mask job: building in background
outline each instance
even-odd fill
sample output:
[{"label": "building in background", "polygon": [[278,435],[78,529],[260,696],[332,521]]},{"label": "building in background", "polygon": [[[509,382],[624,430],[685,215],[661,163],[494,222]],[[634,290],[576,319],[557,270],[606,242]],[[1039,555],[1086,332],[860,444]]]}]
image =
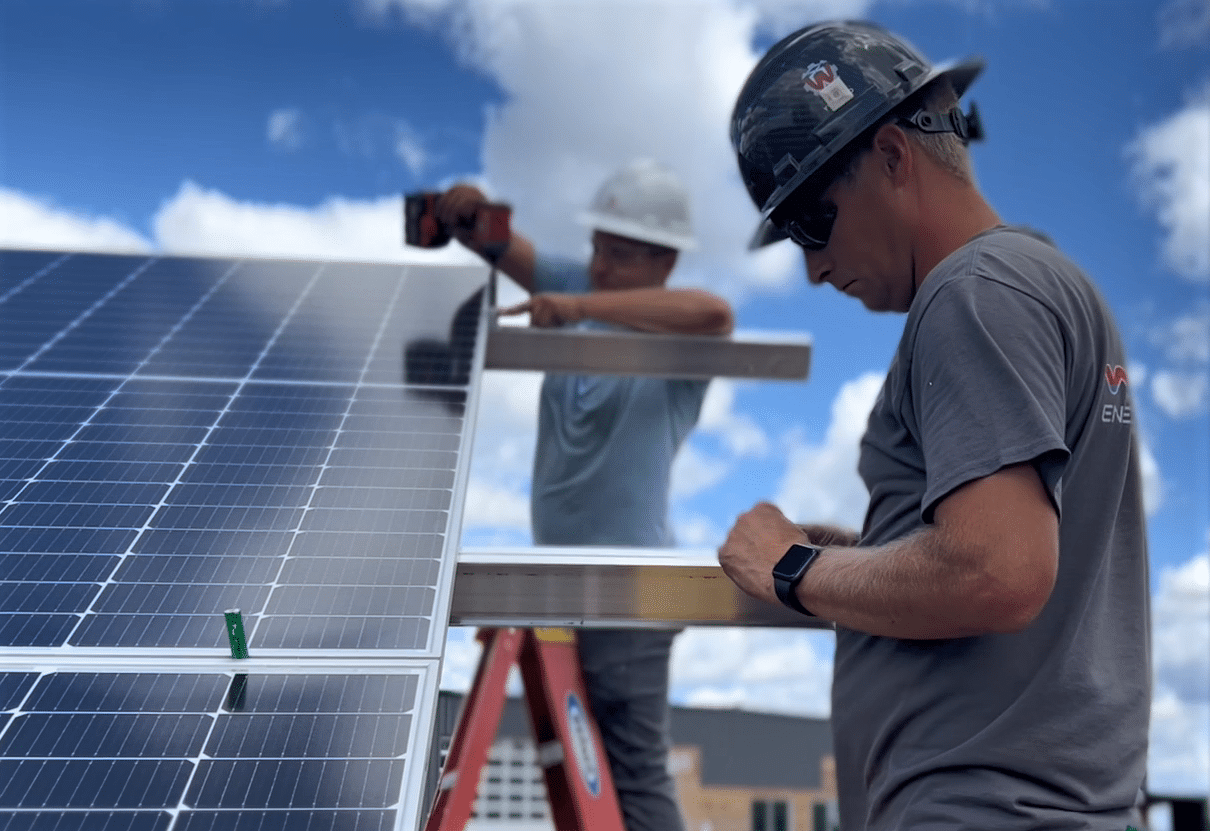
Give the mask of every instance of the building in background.
[{"label": "building in background", "polygon": [[[838,827],[830,727],[827,720],[726,709],[672,707],[673,748],[670,762],[687,831],[835,831]],[[553,831],[542,772],[539,766],[524,701],[509,697],[486,765],[482,772],[473,817],[466,831]],[[462,700],[461,694],[443,691],[438,707],[437,738],[444,761]],[[430,781],[436,782],[439,763],[434,759]]]}]

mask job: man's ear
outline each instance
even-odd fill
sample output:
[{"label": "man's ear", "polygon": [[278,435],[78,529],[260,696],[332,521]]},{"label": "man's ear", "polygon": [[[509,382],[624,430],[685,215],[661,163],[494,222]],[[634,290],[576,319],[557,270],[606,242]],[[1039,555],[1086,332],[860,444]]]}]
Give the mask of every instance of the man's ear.
[{"label": "man's ear", "polygon": [[904,130],[896,124],[890,123],[879,128],[874,137],[873,147],[877,154],[880,172],[889,177],[894,185],[901,186],[907,182],[910,177],[914,161],[911,144]]}]

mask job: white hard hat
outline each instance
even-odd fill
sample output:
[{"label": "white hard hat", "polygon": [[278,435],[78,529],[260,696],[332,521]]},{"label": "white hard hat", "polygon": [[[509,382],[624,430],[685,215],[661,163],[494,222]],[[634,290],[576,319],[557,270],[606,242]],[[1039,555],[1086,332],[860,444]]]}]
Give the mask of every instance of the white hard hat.
[{"label": "white hard hat", "polygon": [[588,227],[625,237],[679,250],[691,249],[696,245],[690,220],[688,195],[674,174],[666,168],[651,160],[637,160],[627,165],[604,182],[596,194],[588,211],[580,216],[580,222]]}]

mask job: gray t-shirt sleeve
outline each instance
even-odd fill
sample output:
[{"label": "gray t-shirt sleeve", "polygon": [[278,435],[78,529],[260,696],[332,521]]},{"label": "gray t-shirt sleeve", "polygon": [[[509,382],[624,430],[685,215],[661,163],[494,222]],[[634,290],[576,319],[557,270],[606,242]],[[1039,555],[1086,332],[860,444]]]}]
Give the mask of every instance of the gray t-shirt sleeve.
[{"label": "gray t-shirt sleeve", "polygon": [[1033,462],[1041,475],[1056,510],[1061,508],[1061,476],[1070,452],[1064,443],[1066,358],[1063,332],[1056,315],[1036,298],[992,278],[971,275],[952,280],[935,293],[922,316],[913,348],[911,394],[916,401],[927,480],[921,511],[923,521],[930,522],[937,504],[957,487],[1013,464]]}]

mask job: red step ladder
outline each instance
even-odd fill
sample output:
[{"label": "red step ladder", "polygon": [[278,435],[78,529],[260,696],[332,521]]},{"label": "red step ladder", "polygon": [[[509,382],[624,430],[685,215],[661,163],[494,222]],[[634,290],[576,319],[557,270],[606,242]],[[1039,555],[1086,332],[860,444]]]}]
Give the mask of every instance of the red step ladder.
[{"label": "red step ladder", "polygon": [[543,770],[553,823],[557,831],[625,831],[607,760],[594,719],[589,708],[575,646],[575,631],[563,628],[485,628],[476,633],[483,648],[473,684],[463,703],[425,831],[463,831],[470,818],[482,770],[494,739],[504,707],[508,674],[514,663],[519,666],[540,766]]}]

